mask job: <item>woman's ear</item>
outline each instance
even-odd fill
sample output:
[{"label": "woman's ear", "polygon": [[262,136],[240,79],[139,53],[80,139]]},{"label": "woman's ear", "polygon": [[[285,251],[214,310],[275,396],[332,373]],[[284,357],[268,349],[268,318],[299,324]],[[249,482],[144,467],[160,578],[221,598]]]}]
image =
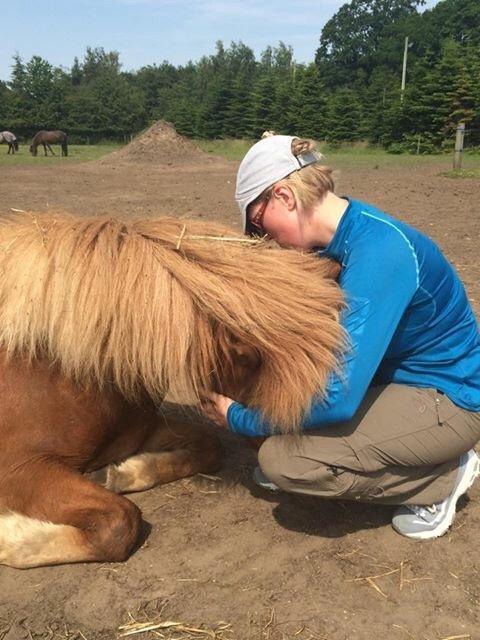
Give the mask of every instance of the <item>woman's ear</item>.
[{"label": "woman's ear", "polygon": [[282,202],[289,212],[296,208],[297,204],[295,195],[291,188],[284,184],[280,183],[273,186],[272,196]]}]

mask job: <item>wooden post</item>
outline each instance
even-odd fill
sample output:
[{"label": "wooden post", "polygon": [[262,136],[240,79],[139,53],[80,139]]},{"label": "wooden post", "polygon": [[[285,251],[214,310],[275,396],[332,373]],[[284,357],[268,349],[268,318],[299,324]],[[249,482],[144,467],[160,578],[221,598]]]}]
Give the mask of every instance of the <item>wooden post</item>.
[{"label": "wooden post", "polygon": [[456,134],[455,148],[453,168],[456,169],[461,169],[462,165],[463,153],[464,138],[465,132],[465,123],[459,123],[457,127]]},{"label": "wooden post", "polygon": [[421,140],[421,136],[419,133],[417,141],[417,149],[416,154],[419,155],[420,151],[420,144]]}]

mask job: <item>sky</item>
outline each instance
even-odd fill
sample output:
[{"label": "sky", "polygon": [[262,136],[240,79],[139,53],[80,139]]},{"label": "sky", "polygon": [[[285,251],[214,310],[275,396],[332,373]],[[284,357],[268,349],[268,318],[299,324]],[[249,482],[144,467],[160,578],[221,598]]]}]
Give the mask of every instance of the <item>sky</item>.
[{"label": "sky", "polygon": [[[257,57],[267,45],[275,46],[280,41],[293,46],[295,61],[300,62],[312,62],[323,26],[343,4],[345,0],[224,0],[0,0],[2,31],[0,39],[0,79],[8,80],[10,76],[12,57],[17,51],[25,61],[37,54],[56,66],[70,67],[75,56],[82,58],[87,46],[119,51],[124,70],[135,70],[142,66],[167,60],[176,66],[197,60],[202,56],[214,53],[216,40],[222,40],[227,47],[231,41],[240,41],[253,49]],[[440,0],[427,0],[425,8],[433,7]]]}]

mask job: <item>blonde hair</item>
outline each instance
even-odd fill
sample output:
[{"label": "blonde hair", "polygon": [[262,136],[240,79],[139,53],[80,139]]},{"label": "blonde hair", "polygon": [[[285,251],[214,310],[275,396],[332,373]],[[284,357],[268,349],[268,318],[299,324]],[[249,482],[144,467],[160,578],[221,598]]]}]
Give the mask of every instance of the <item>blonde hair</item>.
[{"label": "blonde hair", "polygon": [[[304,167],[290,174],[269,187],[255,200],[250,204],[258,204],[271,196],[274,186],[283,183],[289,186],[292,190],[296,198],[303,207],[309,207],[318,201],[322,200],[328,192],[333,192],[335,188],[333,176],[333,169],[323,164],[319,161]],[[314,141],[309,139],[293,138],[291,148],[292,154],[297,157],[303,153],[316,150]]]},{"label": "blonde hair", "polygon": [[140,401],[146,394],[159,403],[167,392],[197,401],[213,388],[225,392],[225,381],[235,381],[236,365],[235,355],[245,350],[256,355],[257,366],[249,372],[247,386],[236,390],[238,400],[257,409],[283,432],[295,432],[315,393],[322,393],[346,343],[338,317],[344,303],[341,291],[333,279],[338,268],[335,263],[293,250],[281,249],[266,241],[248,241],[233,232],[203,221],[169,218],[119,219],[111,216],[81,217],[60,213],[8,215],[0,218],[0,347],[9,357],[43,358],[57,366],[62,373],[82,385],[114,386],[130,401]]}]

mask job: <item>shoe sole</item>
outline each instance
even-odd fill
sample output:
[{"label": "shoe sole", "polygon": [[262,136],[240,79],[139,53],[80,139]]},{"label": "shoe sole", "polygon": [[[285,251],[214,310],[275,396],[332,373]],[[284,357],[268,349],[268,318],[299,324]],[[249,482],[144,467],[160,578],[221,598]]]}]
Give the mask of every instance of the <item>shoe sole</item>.
[{"label": "shoe sole", "polygon": [[269,491],[273,493],[276,493],[280,491],[280,488],[272,482],[266,481],[263,480],[258,477],[257,469],[255,469],[253,475],[253,480],[257,486],[265,490]]},{"label": "shoe sole", "polygon": [[445,534],[453,523],[456,512],[456,506],[458,499],[468,491],[473,485],[476,479],[480,474],[480,459],[476,453],[472,470],[470,474],[465,473],[463,478],[455,490],[443,522],[438,525],[434,530],[409,534],[396,531],[407,538],[421,540],[438,538]]}]

